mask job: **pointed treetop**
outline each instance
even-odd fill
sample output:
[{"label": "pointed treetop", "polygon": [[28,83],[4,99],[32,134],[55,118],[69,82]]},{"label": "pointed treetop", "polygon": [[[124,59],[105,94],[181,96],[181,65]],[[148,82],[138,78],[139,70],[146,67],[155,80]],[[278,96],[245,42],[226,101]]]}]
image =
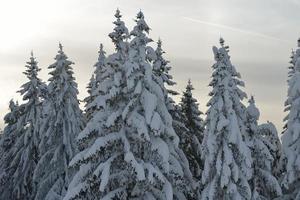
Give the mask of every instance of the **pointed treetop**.
[{"label": "pointed treetop", "polygon": [[116,26],[112,29],[114,30],[110,33],[109,32],[109,36],[112,40],[115,45],[117,52],[119,52],[124,49],[126,45],[125,46],[124,41],[128,36],[128,30],[126,26],[125,25],[124,21],[121,20],[122,15],[120,13],[119,9],[117,9],[115,14],[116,20],[112,23]]},{"label": "pointed treetop", "polygon": [[156,50],[155,50],[158,55],[161,55],[165,53],[162,49],[162,40],[159,38],[157,42],[157,46]]},{"label": "pointed treetop", "polygon": [[62,51],[63,51],[63,47],[61,43],[59,41],[59,50]]},{"label": "pointed treetop", "polygon": [[[135,20],[133,20],[137,23],[136,25],[133,29],[130,34],[130,35],[139,36],[144,33],[141,32],[145,31],[148,35],[150,30],[151,30],[145,21],[143,12],[141,11],[139,11],[137,15]],[[149,38],[146,38],[149,40],[146,42],[150,42],[153,40]]]},{"label": "pointed treetop", "polygon": [[221,46],[223,47],[225,42],[225,41],[221,36],[219,40]]},{"label": "pointed treetop", "polygon": [[140,10],[137,15],[137,19],[144,19],[144,15],[142,11]]},{"label": "pointed treetop", "polygon": [[25,74],[30,80],[35,79],[37,78],[37,74],[41,69],[37,66],[38,62],[37,62],[35,57],[34,56],[33,51],[30,52],[30,57],[28,63],[27,61],[25,67],[28,69],[22,74]]},{"label": "pointed treetop", "polygon": [[119,9],[119,8],[118,7],[114,16],[119,19],[123,16],[121,14]]},{"label": "pointed treetop", "polygon": [[290,58],[293,58],[295,53],[294,49],[292,47],[291,51],[291,55]]},{"label": "pointed treetop", "polygon": [[161,38],[159,36],[157,43],[157,48],[161,48],[162,44]]},{"label": "pointed treetop", "polygon": [[229,52],[229,46],[225,46],[225,40],[221,37],[220,37],[219,41],[222,48],[225,48],[226,51]]},{"label": "pointed treetop", "polygon": [[251,96],[248,102],[250,103],[248,104],[255,104],[255,100],[253,95],[251,95]]},{"label": "pointed treetop", "polygon": [[18,103],[17,101],[16,104],[12,98],[9,102],[9,106],[10,110],[13,110],[14,108]]},{"label": "pointed treetop", "polygon": [[247,113],[249,117],[255,120],[258,120],[260,115],[259,109],[257,108],[255,104],[255,100],[253,96],[251,96],[251,97],[248,102],[249,102],[249,104],[247,108]]},{"label": "pointed treetop", "polygon": [[[99,48],[98,54],[99,52],[99,58],[101,57],[101,59],[105,58],[105,54],[106,52],[104,50],[103,45],[101,42]],[[98,60],[99,60],[99,59],[98,59]]]},{"label": "pointed treetop", "polygon": [[31,50],[30,55],[30,59],[31,63],[34,63],[35,62],[35,58],[33,52],[33,50]]},{"label": "pointed treetop", "polygon": [[186,87],[187,91],[191,91],[195,89],[193,88],[192,83],[190,77],[188,80],[188,83]]},{"label": "pointed treetop", "polygon": [[297,41],[298,43],[298,47],[300,47],[300,37]]},{"label": "pointed treetop", "polygon": [[98,61],[102,60],[101,61],[101,64],[105,58],[106,51],[105,53],[104,48],[104,47],[102,43],[100,43],[99,49],[98,53],[99,53]]}]

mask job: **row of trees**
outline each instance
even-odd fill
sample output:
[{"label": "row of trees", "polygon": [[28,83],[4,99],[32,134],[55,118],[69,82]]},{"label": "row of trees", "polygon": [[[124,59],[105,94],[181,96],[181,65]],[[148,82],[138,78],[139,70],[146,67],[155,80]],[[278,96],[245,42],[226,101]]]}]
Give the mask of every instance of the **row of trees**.
[{"label": "row of trees", "polygon": [[136,24],[129,33],[118,9],[115,14],[114,29],[109,35],[115,46],[115,52],[107,56],[101,44],[94,72],[88,85],[88,96],[84,99],[85,109],[81,111],[77,97],[78,93],[72,67],[73,62],[68,59],[61,44],[54,63],[48,67],[51,71],[47,85],[38,76],[39,68],[33,54],[27,64],[25,74],[28,79],[19,92],[25,101],[20,105],[12,100],[9,105],[10,111],[4,118],[6,125],[0,140],[0,199],[32,200],[111,199],[141,199],[150,200],[154,199],[169,200],[200,199],[204,200],[225,199],[300,199],[300,119],[299,115],[300,77],[300,49],[293,53],[289,76],[289,90],[285,109],[289,112],[284,132],[282,149],[275,126],[271,123],[258,124],[259,111],[252,96],[247,107],[241,102],[248,96],[242,90],[244,84],[240,75],[230,61],[229,48],[221,37],[219,48],[213,47],[215,61],[210,85],[212,89],[205,120],[201,118],[202,113],[198,108],[198,104],[192,93],[194,89],[190,80],[178,104],[172,99],[179,93],[171,88],[175,83],[170,72],[169,62],[165,58],[160,39],[155,50],[150,46],[152,39],[148,36],[150,28],[145,21],[143,13],[139,12],[135,20]]}]

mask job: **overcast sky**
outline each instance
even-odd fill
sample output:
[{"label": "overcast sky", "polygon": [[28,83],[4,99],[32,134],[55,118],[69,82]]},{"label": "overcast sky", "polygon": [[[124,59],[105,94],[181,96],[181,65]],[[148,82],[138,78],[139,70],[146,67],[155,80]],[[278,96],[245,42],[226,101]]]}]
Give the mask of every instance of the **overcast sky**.
[{"label": "overcast sky", "polygon": [[[219,37],[222,36],[230,47],[231,60],[241,74],[246,84],[245,91],[255,96],[257,104],[261,112],[260,122],[271,121],[275,123],[280,133],[283,125],[282,120],[285,115],[283,107],[287,91],[286,81],[289,58],[291,49],[296,47],[296,41],[299,37],[300,5],[299,0],[226,0],[187,0],[183,1],[167,0],[49,0],[9,0],[0,0],[0,21],[1,27],[0,38],[0,118],[2,119],[8,108],[8,103],[11,98],[20,99],[16,92],[26,80],[23,74],[25,62],[29,59],[30,51],[33,50],[42,69],[41,76],[46,82],[48,78],[48,66],[52,63],[60,41],[64,46],[65,52],[71,60],[75,62],[74,69],[80,92],[79,98],[83,99],[86,94],[86,87],[97,58],[99,43],[103,43],[107,53],[112,53],[113,45],[107,35],[112,31],[115,10],[119,8],[123,15],[123,19],[129,29],[133,28],[135,15],[140,9],[144,12],[147,23],[151,28],[150,37],[156,40],[160,37],[163,42],[163,48],[167,52],[166,56],[173,67],[172,73],[177,84],[176,88],[181,92],[184,88],[187,81],[190,77],[195,87],[194,93],[200,104],[201,111],[206,111],[207,95],[211,89],[207,86],[210,80],[213,57],[211,47],[218,44]],[[0,127],[3,127],[3,120],[1,120]]]}]

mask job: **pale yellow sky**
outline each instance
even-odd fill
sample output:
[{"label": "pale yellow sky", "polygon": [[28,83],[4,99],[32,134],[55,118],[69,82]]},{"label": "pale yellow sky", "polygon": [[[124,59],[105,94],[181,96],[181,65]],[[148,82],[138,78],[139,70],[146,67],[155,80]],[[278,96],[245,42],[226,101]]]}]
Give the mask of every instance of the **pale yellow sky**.
[{"label": "pale yellow sky", "polygon": [[[216,0],[209,1],[201,0],[176,1],[172,0],[91,0],[87,1],[81,0],[23,0],[0,0],[0,21],[1,27],[0,38],[0,118],[2,119],[7,109],[9,100],[13,98],[19,98],[16,92],[26,80],[23,74],[25,64],[32,49],[42,69],[41,78],[48,80],[48,66],[52,63],[57,50],[58,42],[62,42],[66,53],[75,63],[74,69],[80,92],[79,98],[83,99],[86,94],[85,88],[90,77],[96,60],[99,43],[102,42],[108,54],[113,51],[113,45],[107,35],[112,31],[115,9],[119,8],[129,29],[133,27],[133,19],[141,8],[151,29],[150,37],[156,40],[161,37],[163,41],[163,48],[167,52],[166,57],[170,60],[173,67],[172,74],[178,83],[176,87],[179,91],[183,90],[188,79],[192,79],[195,89],[195,95],[199,101],[201,110],[206,111],[207,94],[211,90],[207,86],[210,80],[211,68],[213,57],[211,50],[212,45],[217,45],[220,36],[224,37],[231,50],[230,54],[233,62],[246,84],[245,92],[255,96],[257,104],[261,112],[261,123],[269,120],[275,123],[280,132],[283,125],[282,120],[285,115],[283,111],[283,104],[286,97],[286,85],[287,69],[291,48],[296,48],[296,41],[299,35],[299,26],[300,15],[298,2],[293,0],[272,0],[260,1],[230,0],[226,1]],[[4,121],[0,120],[1,127]]]}]

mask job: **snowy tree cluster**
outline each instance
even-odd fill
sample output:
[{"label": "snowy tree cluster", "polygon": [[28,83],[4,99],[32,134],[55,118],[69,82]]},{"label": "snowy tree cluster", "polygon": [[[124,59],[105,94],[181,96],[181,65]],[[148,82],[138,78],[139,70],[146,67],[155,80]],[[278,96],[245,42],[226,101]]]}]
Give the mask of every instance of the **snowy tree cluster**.
[{"label": "snowy tree cluster", "polygon": [[0,138],[0,200],[74,200],[78,199],[95,200],[174,200],[239,200],[300,199],[300,39],[298,49],[292,53],[288,76],[288,97],[285,104],[287,115],[281,142],[274,124],[270,122],[259,124],[260,112],[252,95],[246,105],[247,95],[243,90],[245,85],[240,74],[231,62],[229,48],[221,37],[219,47],[212,47],[215,62],[212,67],[211,90],[205,114],[198,109],[199,104],[193,93],[194,88],[190,79],[178,103],[174,100],[180,93],[172,88],[176,83],[172,78],[170,62],[165,59],[161,39],[154,45],[149,35],[150,29],[141,10],[137,15],[134,26],[130,31],[126,26],[118,9],[115,14],[114,28],[108,35],[115,47],[115,51],[107,55],[101,43],[98,53],[98,59],[94,66],[94,71],[87,87],[88,96],[83,100],[85,109],[81,110],[76,81],[73,74],[73,62],[68,59],[60,43],[54,63],[49,66],[49,79],[46,84],[38,76],[40,69],[32,52],[24,73],[29,81],[22,85],[19,92],[23,100],[21,104],[11,99],[9,106],[9,112],[4,116],[5,126]]}]

